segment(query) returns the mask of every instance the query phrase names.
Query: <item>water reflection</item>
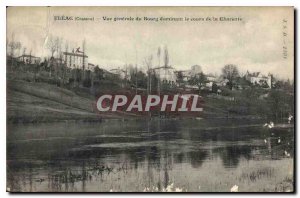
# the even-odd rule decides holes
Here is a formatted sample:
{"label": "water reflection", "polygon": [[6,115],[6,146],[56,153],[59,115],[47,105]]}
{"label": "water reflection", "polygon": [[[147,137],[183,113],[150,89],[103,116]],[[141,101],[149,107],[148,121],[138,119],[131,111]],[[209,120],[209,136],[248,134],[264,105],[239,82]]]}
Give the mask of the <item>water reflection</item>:
{"label": "water reflection", "polygon": [[[270,130],[262,128],[260,123],[247,121],[221,120],[216,121],[196,120],[140,120],[138,121],[110,121],[98,124],[66,123],[9,126],[7,137],[7,182],[11,190],[16,191],[107,191],[111,189],[117,189],[121,191],[137,191],[146,186],[155,186],[160,190],[167,187],[171,182],[179,182],[191,191],[199,191],[199,187],[192,183],[203,182],[193,178],[194,175],[206,170],[216,172],[220,171],[218,178],[226,180],[226,174],[231,171],[245,168],[244,162],[258,163],[263,162],[263,168],[252,173],[243,173],[239,179],[246,178],[253,182],[262,177],[270,177],[277,167],[268,168],[270,160],[281,160],[286,164],[286,151],[293,157],[293,128],[286,128]],[[215,182],[213,178],[205,177],[206,183]],[[206,191],[214,191],[217,189],[202,189]],[[215,162],[215,166],[208,165]]]}
{"label": "water reflection", "polygon": [[223,162],[224,167],[228,168],[232,168],[236,167],[239,163],[240,158],[244,158],[248,160],[251,158],[251,151],[252,151],[250,146],[246,146],[242,145],[243,146],[232,145],[234,146],[227,146],[224,148],[215,148],[213,152],[219,155]]}

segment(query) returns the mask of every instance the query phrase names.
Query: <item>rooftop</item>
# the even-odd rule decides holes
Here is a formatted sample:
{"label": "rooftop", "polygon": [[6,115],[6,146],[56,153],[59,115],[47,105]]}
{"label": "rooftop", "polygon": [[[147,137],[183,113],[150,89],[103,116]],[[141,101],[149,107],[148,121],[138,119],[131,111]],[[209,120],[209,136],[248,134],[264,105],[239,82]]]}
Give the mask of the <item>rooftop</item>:
{"label": "rooftop", "polygon": [[84,55],[80,53],[64,52],[63,53],[64,55],[75,56],[88,58],[88,56],[86,55]]}
{"label": "rooftop", "polygon": [[40,57],[35,57],[37,56],[22,54],[24,55],[22,55],[17,58],[25,57],[38,58]]}
{"label": "rooftop", "polygon": [[268,78],[268,77],[264,75],[259,72],[255,72],[251,73],[247,71],[246,76],[251,77],[255,77]]}

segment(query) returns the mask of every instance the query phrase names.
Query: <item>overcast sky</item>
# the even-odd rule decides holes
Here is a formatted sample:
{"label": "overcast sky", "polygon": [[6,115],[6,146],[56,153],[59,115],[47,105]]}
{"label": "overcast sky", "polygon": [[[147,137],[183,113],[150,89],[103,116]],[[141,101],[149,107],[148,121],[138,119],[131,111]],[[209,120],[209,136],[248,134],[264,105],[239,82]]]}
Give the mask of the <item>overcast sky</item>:
{"label": "overcast sky", "polygon": [[[253,71],[259,71],[265,74],[272,73],[277,77],[293,79],[294,74],[293,33],[293,8],[289,7],[281,8],[259,8],[255,7],[249,8],[220,8],[216,7],[204,8],[195,7],[167,8],[150,7],[146,8],[136,7],[103,8],[95,7],[53,7],[49,8],[43,7],[8,7],[7,12],[7,37],[11,41],[11,34],[15,34],[15,40],[21,41],[24,46],[36,56],[48,56],[49,52],[44,45],[46,38],[50,35],[62,37],[73,48],[81,46],[82,40],[86,38],[86,50],[90,62],[107,69],[121,67],[125,64],[136,63],[141,67],[145,67],[144,58],[153,54],[153,64],[158,66],[157,51],[158,46],[167,46],[170,58],[170,65],[179,70],[189,69],[192,65],[200,65],[205,73],[220,73],[222,67],[227,64],[237,64],[240,72]],[[131,21],[108,22],[102,20],[102,16],[113,17],[176,17],[204,18],[211,17],[241,17],[241,21],[224,22],[218,21],[161,22]],[[54,21],[54,16],[94,17],[95,21],[88,22],[78,21]],[[287,59],[283,58],[283,46],[287,47]],[[283,37],[283,31],[287,31],[287,36]],[[287,23],[282,23],[285,18]]]}

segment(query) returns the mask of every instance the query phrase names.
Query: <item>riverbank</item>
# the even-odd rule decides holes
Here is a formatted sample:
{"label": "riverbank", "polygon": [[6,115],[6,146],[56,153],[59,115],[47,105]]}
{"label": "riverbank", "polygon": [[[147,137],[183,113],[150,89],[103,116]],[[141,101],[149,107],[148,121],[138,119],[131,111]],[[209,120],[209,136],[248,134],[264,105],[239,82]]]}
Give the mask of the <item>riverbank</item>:
{"label": "riverbank", "polygon": [[54,85],[43,83],[28,82],[20,80],[7,80],[7,123],[24,123],[47,122],[54,122],[70,120],[79,121],[96,122],[100,122],[104,119],[121,118],[125,116],[130,116],[134,117],[134,115],[123,112],[116,112],[113,114],[109,113],[101,114],[94,109],[95,101],[91,94],[79,93],[63,88],[58,87]]}
{"label": "riverbank", "polygon": [[[94,122],[100,122],[104,119],[147,119],[150,117],[124,112],[99,113],[96,109],[96,98],[92,90],[87,88],[76,88],[70,89],[43,82],[34,82],[22,79],[7,79],[7,123],[27,123],[48,122],[71,121]],[[235,106],[234,102],[210,97],[204,97],[204,111],[199,114],[199,115],[191,117],[197,119],[243,119],[266,119],[258,115],[250,115],[230,110]],[[161,118],[166,119],[165,117],[152,117],[151,119]]]}

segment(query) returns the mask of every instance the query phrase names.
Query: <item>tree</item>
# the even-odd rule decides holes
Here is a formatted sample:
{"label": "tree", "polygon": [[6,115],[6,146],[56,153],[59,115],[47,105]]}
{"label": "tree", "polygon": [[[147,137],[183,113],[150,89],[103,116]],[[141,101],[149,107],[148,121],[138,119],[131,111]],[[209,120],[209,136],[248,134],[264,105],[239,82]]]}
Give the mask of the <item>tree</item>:
{"label": "tree", "polygon": [[14,52],[16,48],[16,42],[14,40],[14,34],[12,35],[12,39],[8,44],[8,46],[10,50],[10,56],[13,57],[14,56]]}
{"label": "tree", "polygon": [[218,94],[218,87],[216,83],[214,82],[212,85],[212,93],[214,93]]}
{"label": "tree", "polygon": [[47,49],[50,51],[51,55],[51,57],[54,57],[55,52],[57,52],[59,48],[59,47],[61,44],[60,39],[58,37],[56,38],[51,35],[48,38],[46,45]]}
{"label": "tree", "polygon": [[198,87],[199,91],[199,94],[201,89],[208,81],[207,78],[203,72],[200,73],[195,75],[190,78],[189,83],[192,85],[194,85]]}
{"label": "tree", "polygon": [[169,55],[168,51],[167,46],[165,46],[164,53],[164,66],[168,66],[169,64]]}
{"label": "tree", "polygon": [[12,67],[14,62],[13,60],[15,55],[15,50],[19,50],[18,49],[20,50],[21,46],[22,46],[20,42],[18,42],[14,41],[14,34],[12,34],[12,39],[8,44],[8,46],[10,50],[11,61]]}
{"label": "tree", "polygon": [[[161,47],[158,47],[157,54],[158,63],[158,67],[160,67],[160,63],[161,53]],[[159,95],[160,93],[160,73],[158,73],[157,82],[157,89]]]}
{"label": "tree", "polygon": [[289,79],[287,81],[275,79],[274,80],[273,88],[275,89],[279,89],[284,90],[289,92],[293,92],[294,88],[293,82],[292,84]]}
{"label": "tree", "polygon": [[136,75],[137,81],[137,87],[140,88],[147,88],[147,83],[148,85],[147,80],[148,80],[146,76],[146,74],[141,71],[138,71]]}
{"label": "tree", "polygon": [[237,84],[241,86],[242,90],[243,89],[247,87],[250,87],[252,85],[250,81],[246,79],[245,75],[244,77],[238,77],[235,79]]}
{"label": "tree", "polygon": [[145,62],[147,69],[147,75],[148,79],[147,84],[147,88],[148,94],[151,93],[151,87],[152,89],[151,85],[152,85],[151,81],[152,63],[153,57],[152,55],[147,58],[145,58],[144,62]]}
{"label": "tree", "polygon": [[157,54],[158,64],[158,68],[160,65],[160,61],[161,51],[161,47],[158,47]]}
{"label": "tree", "polygon": [[[65,56],[65,62],[63,65],[61,62],[62,72],[62,83],[65,84],[67,72],[67,56]],[[69,50],[69,45],[68,41],[65,41],[65,52],[67,53]],[[60,60],[62,63],[63,57],[63,52],[60,52]]]}
{"label": "tree", "polygon": [[6,51],[7,55],[6,53],[7,57],[9,54],[8,55],[9,43],[10,43],[8,38],[6,38]]}
{"label": "tree", "polygon": [[[46,48],[50,51],[51,55],[50,62],[50,75],[51,77],[53,71],[54,72],[54,76],[55,74],[58,79],[59,73],[59,60],[61,53],[62,50],[61,49],[62,41],[63,40],[58,37],[55,37],[51,35],[50,35],[47,40],[46,44]],[[58,60],[55,60],[54,55],[56,52]]]}
{"label": "tree", "polygon": [[94,70],[95,78],[98,80],[103,80],[104,78],[104,73],[103,69],[100,69],[99,66],[96,66]]}
{"label": "tree", "polygon": [[133,68],[135,67],[131,64],[130,63],[128,67],[129,75],[130,83],[133,84],[135,84],[136,74],[137,73],[136,68]]}
{"label": "tree", "polygon": [[184,78],[183,71],[177,71],[176,74],[176,79],[178,80],[176,80],[180,87],[183,85],[184,85]]}
{"label": "tree", "polygon": [[229,88],[232,90],[234,83],[237,78],[238,76],[239,78],[239,72],[237,66],[232,64],[227,64],[229,65],[225,65],[222,70],[222,76],[229,81],[228,84]]}
{"label": "tree", "polygon": [[22,46],[21,42],[16,42],[16,48],[18,51],[18,57],[20,55],[20,51],[22,47]]}
{"label": "tree", "polygon": [[292,111],[291,105],[293,104],[289,103],[289,95],[284,92],[286,91],[280,90],[276,90],[274,89],[270,91],[269,96],[267,100],[269,105],[269,108],[272,114],[271,116],[275,118],[277,121],[277,119],[281,119],[288,116],[288,113]]}
{"label": "tree", "polygon": [[[87,69],[85,67],[85,52],[86,48],[85,50],[86,46],[86,42],[84,38],[82,45],[83,51],[82,50],[83,58],[83,64],[82,62],[83,66],[83,70]],[[85,79],[85,76],[84,77]]]}
{"label": "tree", "polygon": [[26,53],[27,48],[25,47],[23,47],[23,55],[27,54]]}
{"label": "tree", "polygon": [[29,59],[29,64],[32,64],[32,49],[30,50]]}

